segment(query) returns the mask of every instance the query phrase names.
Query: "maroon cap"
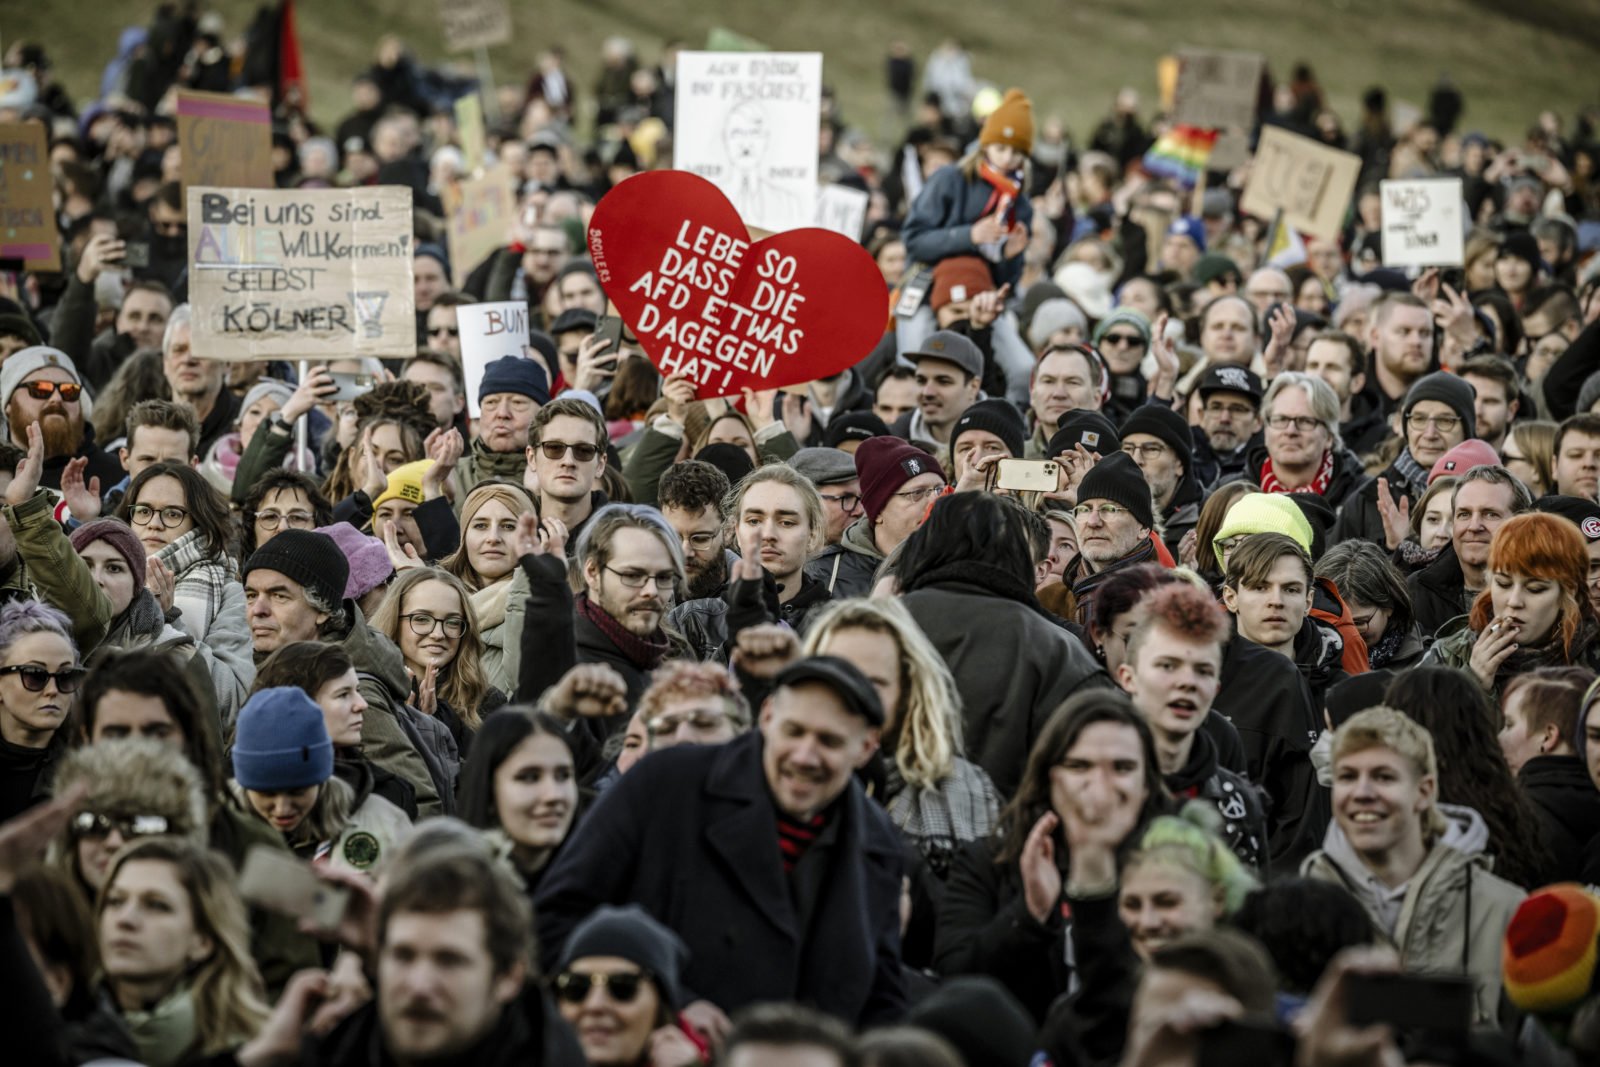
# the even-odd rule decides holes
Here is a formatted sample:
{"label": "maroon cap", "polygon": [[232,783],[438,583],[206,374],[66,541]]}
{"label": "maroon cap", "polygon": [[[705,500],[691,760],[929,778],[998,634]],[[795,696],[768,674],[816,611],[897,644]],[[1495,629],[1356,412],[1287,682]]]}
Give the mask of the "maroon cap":
{"label": "maroon cap", "polygon": [[854,459],[860,481],[863,507],[869,521],[875,520],[893,494],[910,479],[925,473],[935,473],[944,481],[945,474],[935,458],[900,438],[890,436],[869,438],[858,446]]}

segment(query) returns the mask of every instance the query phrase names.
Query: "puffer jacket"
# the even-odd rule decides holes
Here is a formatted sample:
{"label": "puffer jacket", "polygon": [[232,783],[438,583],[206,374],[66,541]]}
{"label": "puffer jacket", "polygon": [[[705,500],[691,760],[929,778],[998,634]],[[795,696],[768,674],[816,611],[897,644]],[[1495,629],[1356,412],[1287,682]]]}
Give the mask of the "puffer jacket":
{"label": "puffer jacket", "polygon": [[835,599],[870,595],[875,574],[885,557],[875,544],[871,522],[864,516],[847,527],[838,543],[827,546],[807,563],[804,570],[807,576],[821,583]]}
{"label": "puffer jacket", "polygon": [[[709,597],[688,601],[675,607],[668,615],[668,628],[677,630],[700,660],[725,662],[729,637],[727,618],[729,607],[726,599]],[[809,627],[809,619],[832,599],[825,586],[801,571],[801,588],[793,598],[779,606],[780,619],[803,638]]]}
{"label": "puffer jacket", "polygon": [[1406,583],[1414,614],[1425,642],[1429,644],[1436,640],[1442,628],[1453,619],[1469,612],[1476,594],[1465,590],[1463,573],[1453,545],[1446,545],[1435,559],[1423,568],[1407,576]]}
{"label": "puffer jacket", "polygon": [[[1425,974],[1470,975],[1475,983],[1475,1025],[1491,1025],[1496,1022],[1501,988],[1501,960],[1506,927],[1525,894],[1523,890],[1495,876],[1485,855],[1457,848],[1451,841],[1459,840],[1468,847],[1483,823],[1474,811],[1475,825],[1453,818],[1450,831],[1431,847],[1421,867],[1407,883],[1397,919],[1391,929],[1383,919],[1377,901],[1388,889],[1363,865],[1336,821],[1330,824],[1322,849],[1308,857],[1301,869],[1301,875],[1342,885],[1362,903],[1378,933],[1396,949],[1406,970]],[[1470,809],[1454,809],[1452,816]]]}

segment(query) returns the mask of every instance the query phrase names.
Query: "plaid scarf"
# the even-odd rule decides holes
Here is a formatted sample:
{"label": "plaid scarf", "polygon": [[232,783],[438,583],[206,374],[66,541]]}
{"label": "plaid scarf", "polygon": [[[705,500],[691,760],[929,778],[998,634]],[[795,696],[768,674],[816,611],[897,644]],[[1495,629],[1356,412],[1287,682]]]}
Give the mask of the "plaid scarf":
{"label": "plaid scarf", "polygon": [[182,628],[198,642],[204,641],[210,632],[213,621],[221,611],[230,585],[237,585],[230,558],[224,554],[212,554],[202,532],[194,528],[160,550],[156,557],[175,574],[173,604],[182,614]]}
{"label": "plaid scarf", "polygon": [[1266,493],[1306,493],[1313,492],[1319,495],[1325,495],[1330,485],[1334,467],[1333,453],[1329,451],[1325,451],[1317,473],[1309,485],[1293,490],[1287,489],[1274,473],[1272,460],[1269,456],[1263,463],[1260,482],[1262,491]]}
{"label": "plaid scarf", "polygon": [[891,820],[917,848],[936,875],[943,878],[948,872],[956,852],[966,842],[984,839],[993,833],[998,823],[1000,801],[992,782],[979,767],[960,757],[955,758],[951,775],[930,789],[914,789],[905,782],[891,754],[883,757],[886,774],[886,808]]}
{"label": "plaid scarf", "polygon": [[1418,500],[1428,487],[1429,470],[1416,461],[1406,445],[1395,459],[1392,465],[1396,471],[1404,476],[1408,487]]}
{"label": "plaid scarf", "polygon": [[1144,537],[1133,552],[1094,573],[1088,573],[1084,563],[1081,575],[1073,584],[1072,590],[1075,603],[1075,621],[1087,628],[1092,624],[1092,603],[1094,591],[1111,574],[1124,567],[1149,562],[1156,557],[1155,544],[1151,537]]}
{"label": "plaid scarf", "polygon": [[582,594],[575,601],[577,613],[592,622],[618,649],[635,667],[645,670],[654,670],[661,663],[669,649],[668,639],[659,629],[648,638],[641,638],[629,631],[601,607],[588,598],[587,594]]}

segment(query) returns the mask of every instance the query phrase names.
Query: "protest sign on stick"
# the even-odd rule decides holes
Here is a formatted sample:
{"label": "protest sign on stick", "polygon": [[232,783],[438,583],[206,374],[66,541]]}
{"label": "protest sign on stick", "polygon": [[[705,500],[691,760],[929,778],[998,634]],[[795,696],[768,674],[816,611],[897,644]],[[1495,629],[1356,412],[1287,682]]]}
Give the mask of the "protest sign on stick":
{"label": "protest sign on stick", "polygon": [[745,386],[760,391],[835,375],[862,360],[883,335],[888,319],[888,292],[874,259],[858,243],[818,227],[793,230],[752,242],[733,205],[710,182],[682,171],[653,171],[629,177],[610,191],[597,206],[588,231],[588,244],[602,287],[636,334],[647,355],[664,374],[682,373],[694,380],[700,399],[738,395]]}
{"label": "protest sign on stick", "polygon": [[704,177],[721,189],[746,223],[776,232],[812,225],[815,217],[822,61],[819,53],[742,53],[680,52],[677,61],[676,118],[673,134],[674,167]]}
{"label": "protest sign on stick", "polygon": [[510,8],[507,0],[439,0],[439,13],[447,51],[458,52],[498,45],[511,41],[513,31]]}
{"label": "protest sign on stick", "polygon": [[5,261],[4,269],[16,271],[27,270],[54,271],[61,269],[60,240],[54,217],[53,185],[44,124],[32,122],[0,124],[0,261]]}
{"label": "protest sign on stick", "polygon": [[1264,60],[1262,54],[1183,49],[1177,53],[1178,65],[1175,92],[1174,123],[1208,129],[1238,129],[1248,131],[1254,126]]}
{"label": "protest sign on stick", "polygon": [[441,195],[446,212],[448,249],[456,285],[462,281],[491,254],[505,245],[515,203],[512,187],[513,177],[507,169],[496,167],[480,178],[467,178],[445,188]]}
{"label": "protest sign on stick", "polygon": [[867,191],[840,184],[828,184],[819,187],[815,224],[853,240],[861,239],[870,198]]}
{"label": "protest sign on stick", "polygon": [[267,190],[191,186],[187,195],[193,351],[203,358],[236,361],[414,355],[417,345],[413,287],[412,190],[403,186],[364,187],[348,190]]}
{"label": "protest sign on stick", "polygon": [[228,95],[180,89],[177,101],[178,134],[181,154],[181,177],[185,190],[193,185],[239,188],[273,188],[271,109],[265,104]]}
{"label": "protest sign on stick", "polygon": [[1462,180],[1458,178],[1387,180],[1380,183],[1383,265],[1390,267],[1413,266],[1459,266],[1463,264]]}
{"label": "protest sign on stick", "polygon": [[470,417],[477,418],[480,414],[478,391],[488,364],[506,356],[529,359],[529,310],[526,301],[507,301],[464,305],[457,307],[457,319]]}
{"label": "protest sign on stick", "polygon": [[1314,140],[1271,126],[1263,128],[1240,205],[1242,212],[1270,220],[1278,210],[1283,212],[1283,222],[1294,229],[1328,240],[1337,240],[1360,170],[1360,156],[1327,147]]}
{"label": "protest sign on stick", "polygon": [[457,100],[454,105],[455,120],[459,135],[463,158],[465,174],[472,175],[483,163],[485,133],[482,100],[478,93],[472,93]]}

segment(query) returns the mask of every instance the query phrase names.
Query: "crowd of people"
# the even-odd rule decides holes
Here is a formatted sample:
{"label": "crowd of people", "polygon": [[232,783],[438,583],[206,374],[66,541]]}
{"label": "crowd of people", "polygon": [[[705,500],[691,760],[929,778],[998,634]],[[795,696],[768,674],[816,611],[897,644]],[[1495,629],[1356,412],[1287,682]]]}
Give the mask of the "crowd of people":
{"label": "crowd of people", "polygon": [[[465,171],[451,100],[472,86],[425,68],[385,37],[336,129],[319,127],[279,85],[261,20],[236,39],[216,14],[163,4],[151,25],[127,29],[95,99],[74,99],[50,74],[71,40],[9,42],[0,117],[46,127],[64,268],[0,274],[0,1009],[17,1063],[296,1064],[897,1067],[1600,1062],[1600,685],[1600,129],[1550,112],[1504,143],[1472,130],[1461,93],[1441,83],[1424,114],[1399,126],[1374,88],[1351,135],[1307,67],[1262,83],[1260,117],[1361,158],[1342,234],[1270,248],[1267,222],[1237,208],[1248,165],[1189,189],[1145,171],[1145,151],[1171,124],[1127,89],[1084,147],[1018,91],[982,86],[953,41],[917,66],[901,45],[887,65],[904,139],[881,145],[824,98],[819,172],[870,194],[861,241],[882,269],[885,333],[853,368],[791,389],[713,398],[654,366],[627,322],[613,347],[585,223],[608,188],[670,162],[675,43],[651,66],[623,39],[607,41],[591,101],[554,47],[495,97],[485,148],[518,181],[516,223],[481,263],[453,262],[441,243],[448,189]],[[417,352],[404,360],[222,362],[194,346],[173,94],[179,87],[238,92],[272,102],[275,181],[283,188],[402,184],[415,194]],[[1469,228],[1462,266],[1407,271],[1384,265],[1378,180],[1460,176]],[[530,308],[529,356],[489,364],[469,419],[457,309],[508,298]],[[331,400],[353,373],[376,383],[352,400]]]}

